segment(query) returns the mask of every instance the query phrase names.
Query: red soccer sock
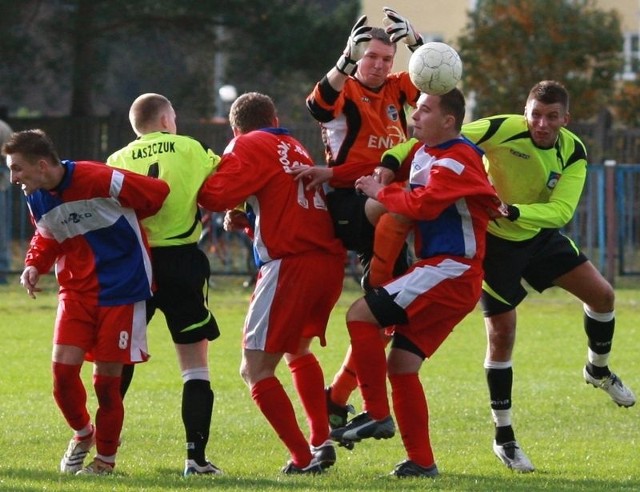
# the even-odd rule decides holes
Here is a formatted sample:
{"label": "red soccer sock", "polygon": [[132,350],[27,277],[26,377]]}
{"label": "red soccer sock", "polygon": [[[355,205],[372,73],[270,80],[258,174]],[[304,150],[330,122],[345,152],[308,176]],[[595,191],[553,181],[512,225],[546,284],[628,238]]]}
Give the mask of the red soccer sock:
{"label": "red soccer sock", "polygon": [[299,396],[307,418],[307,422],[310,429],[310,444],[314,446],[319,446],[329,439],[328,417],[324,389],[324,376],[318,360],[313,353],[309,353],[292,361],[288,366],[292,375],[294,386]]}
{"label": "red soccer sock", "polygon": [[56,403],[68,424],[73,430],[80,430],[87,426],[90,422],[90,416],[86,408],[87,396],[85,389],[80,376],[81,365],[74,365],[64,364],[57,362],[52,362],[53,386],[53,395]]}
{"label": "red soccer sock", "polygon": [[121,377],[117,377],[98,374],[94,374],[93,379],[93,383],[98,402],[98,409],[96,415],[96,448],[98,453],[103,456],[108,457],[115,456],[118,447],[124,419],[124,408],[122,398],[120,391]]}
{"label": "red soccer sock", "polygon": [[251,396],[254,401],[290,452],[294,465],[301,468],[308,466],[312,458],[308,443],[298,425],[292,404],[280,382],[276,377],[267,377],[254,384],[251,389]]}
{"label": "red soccer sock", "polygon": [[430,442],[429,431],[429,421],[427,400],[417,373],[395,374],[389,376],[392,390],[392,396],[394,412],[405,448],[409,459],[419,465],[426,467],[433,465],[435,461]]}
{"label": "red soccer sock", "polygon": [[390,415],[390,409],[387,396],[386,377],[387,366],[386,362],[385,343],[380,335],[380,330],[376,325],[361,321],[347,321],[347,327],[351,338],[352,356],[358,377],[358,381],[364,402],[364,408],[374,420],[382,420]]}
{"label": "red soccer sock", "polygon": [[393,274],[394,266],[405,242],[407,234],[412,227],[412,223],[399,220],[391,213],[384,213],[380,218],[375,228],[374,251],[371,261],[369,276],[369,282],[372,287],[379,286],[393,278]]}
{"label": "red soccer sock", "polygon": [[331,385],[331,400],[336,404],[342,406],[346,406],[353,391],[358,387],[358,383],[355,369],[351,354],[351,348],[350,345],[340,370],[335,375]]}

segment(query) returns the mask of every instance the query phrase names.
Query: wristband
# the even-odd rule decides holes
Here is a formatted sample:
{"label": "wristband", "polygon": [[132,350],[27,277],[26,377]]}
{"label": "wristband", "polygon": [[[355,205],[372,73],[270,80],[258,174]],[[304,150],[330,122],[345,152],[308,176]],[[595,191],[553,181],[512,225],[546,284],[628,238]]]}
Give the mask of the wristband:
{"label": "wristband", "polygon": [[422,35],[420,35],[416,33],[416,43],[411,45],[407,45],[409,50],[412,52],[416,51],[418,48],[424,44],[424,42],[421,36]]}
{"label": "wristband", "polygon": [[351,59],[345,55],[342,55],[336,64],[336,68],[341,74],[349,76],[355,74],[357,67],[357,62]]}
{"label": "wristband", "polygon": [[512,205],[507,205],[507,214],[506,218],[510,221],[512,222],[518,219],[520,215],[520,211],[516,206]]}

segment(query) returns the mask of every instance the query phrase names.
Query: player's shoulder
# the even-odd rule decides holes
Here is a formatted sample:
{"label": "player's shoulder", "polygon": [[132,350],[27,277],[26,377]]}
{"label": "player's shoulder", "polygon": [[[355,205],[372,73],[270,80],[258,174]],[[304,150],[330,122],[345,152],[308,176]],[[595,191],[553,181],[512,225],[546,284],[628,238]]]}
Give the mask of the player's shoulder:
{"label": "player's shoulder", "polygon": [[388,74],[386,78],[387,83],[391,83],[392,84],[410,81],[409,75],[408,72],[404,71],[400,71],[398,72],[393,72]]}
{"label": "player's shoulder", "polygon": [[559,136],[558,136],[561,151],[567,158],[567,162],[574,162],[587,159],[587,153],[586,146],[578,136],[570,130],[564,127],[560,129]]}
{"label": "player's shoulder", "polygon": [[526,119],[523,115],[511,114],[500,114],[477,119],[462,126],[462,134],[477,145],[485,145],[490,142],[497,143],[508,141],[527,139],[529,135]]}
{"label": "player's shoulder", "polygon": [[560,137],[564,139],[571,140],[574,142],[581,144],[579,145],[584,145],[580,137],[575,133],[571,130],[565,127],[562,127],[559,133]]}
{"label": "player's shoulder", "polygon": [[183,145],[187,147],[191,147],[208,151],[211,149],[207,144],[200,140],[192,136],[183,134],[177,134],[163,133],[161,137],[159,137],[159,141],[175,142],[179,145]]}

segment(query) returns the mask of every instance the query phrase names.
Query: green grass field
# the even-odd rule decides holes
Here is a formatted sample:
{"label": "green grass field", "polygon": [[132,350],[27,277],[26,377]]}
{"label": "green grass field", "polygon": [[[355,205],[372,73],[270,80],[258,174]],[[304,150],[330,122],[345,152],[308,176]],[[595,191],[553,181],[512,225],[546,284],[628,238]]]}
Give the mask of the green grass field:
{"label": "green grass field", "polygon": [[[12,277],[12,286],[0,286],[0,322],[2,327],[0,405],[0,490],[23,491],[104,491],[240,490],[317,491],[323,490],[370,491],[376,490],[527,491],[597,491],[640,490],[640,408],[618,408],[604,393],[585,384],[580,373],[587,353],[580,303],[558,290],[528,297],[519,312],[519,331],[515,357],[514,423],[519,441],[537,469],[533,474],[518,475],[505,468],[491,453],[492,425],[482,364],[485,346],[483,322],[478,310],[467,317],[423,369],[422,378],[430,404],[432,441],[441,475],[435,480],[413,479],[400,481],[387,475],[394,465],[405,457],[400,438],[359,443],[352,452],[339,447],[337,464],[322,476],[284,476],[279,472],[289,455],[257,409],[238,374],[242,322],[250,293],[241,287],[239,278],[216,277],[210,301],[222,330],[222,337],[211,345],[210,359],[212,382],[216,397],[208,457],[225,471],[225,476],[182,478],[184,438],[180,415],[181,381],[172,346],[162,318],[156,317],[148,330],[152,360],[138,368],[126,401],[126,417],[116,474],[106,477],[77,477],[58,474],[58,463],[71,435],[52,399],[50,368],[51,335],[56,303],[53,279],[46,279],[47,289],[34,301],[27,296]],[[617,327],[611,364],[627,384],[640,393],[640,373],[638,313],[639,290],[622,289],[617,292]],[[328,331],[328,347],[316,350],[329,380],[341,363],[348,340],[343,321],[346,308],[360,294],[353,280],[346,280],[346,289],[333,315]],[[301,424],[305,421],[291,389],[291,381],[283,363],[279,375],[297,407]],[[90,385],[90,366],[84,368],[85,383]],[[90,398],[91,411],[95,411],[95,398]],[[352,402],[360,409],[359,395]]]}

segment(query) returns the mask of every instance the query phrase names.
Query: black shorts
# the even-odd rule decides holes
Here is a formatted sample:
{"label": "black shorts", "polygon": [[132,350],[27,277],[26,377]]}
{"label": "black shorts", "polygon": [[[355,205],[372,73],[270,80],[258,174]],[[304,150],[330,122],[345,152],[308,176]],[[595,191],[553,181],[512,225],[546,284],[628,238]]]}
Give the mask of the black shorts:
{"label": "black shorts", "polygon": [[[368,219],[365,212],[365,204],[368,199],[366,195],[360,193],[353,189],[344,189],[340,188],[327,193],[327,204],[333,223],[336,236],[340,239],[346,249],[356,252],[363,271],[362,286],[365,291],[371,290],[368,281],[371,259],[373,255],[373,246],[375,234],[375,229]],[[393,273],[394,277],[401,275],[406,272],[409,266],[408,249],[405,243],[395,264]]]}
{"label": "black shorts", "polygon": [[179,344],[194,343],[204,339],[215,340],[220,334],[216,320],[208,308],[208,281],[210,274],[210,266],[207,256],[194,244],[177,246],[151,248],[153,271],[157,290],[152,298],[147,303],[147,319],[151,320],[157,308],[163,312],[174,343]]}
{"label": "black shorts", "polygon": [[487,233],[486,251],[484,263],[484,279],[481,303],[485,316],[497,315],[514,309],[526,297],[527,292],[522,283],[523,278],[533,288],[539,292],[553,286],[556,279],[589,260],[569,238],[560,233],[557,229],[544,229],[532,238],[524,241],[512,241],[503,239]]}
{"label": "black shorts", "polygon": [[366,195],[359,193],[354,189],[336,189],[327,193],[327,206],[333,221],[336,236],[340,239],[346,249],[360,253],[367,253],[372,254],[372,248],[374,237],[374,228],[367,218],[365,212],[365,204],[368,198]]}

